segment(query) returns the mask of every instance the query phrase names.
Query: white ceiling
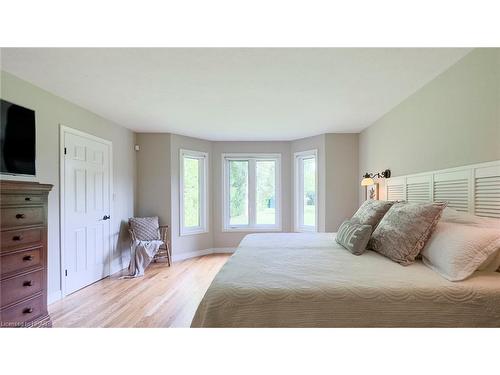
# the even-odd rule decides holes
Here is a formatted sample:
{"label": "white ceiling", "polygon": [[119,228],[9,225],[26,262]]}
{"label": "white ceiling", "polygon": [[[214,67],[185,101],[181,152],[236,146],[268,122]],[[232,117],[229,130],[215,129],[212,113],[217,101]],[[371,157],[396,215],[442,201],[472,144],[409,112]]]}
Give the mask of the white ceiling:
{"label": "white ceiling", "polygon": [[468,53],[471,49],[423,49],[351,48],[299,49],[262,48],[252,49],[188,48],[184,49],[156,48],[59,48],[3,48],[1,57],[2,69],[137,132],[169,132],[213,140],[288,140],[330,132],[359,132],[372,123]]}

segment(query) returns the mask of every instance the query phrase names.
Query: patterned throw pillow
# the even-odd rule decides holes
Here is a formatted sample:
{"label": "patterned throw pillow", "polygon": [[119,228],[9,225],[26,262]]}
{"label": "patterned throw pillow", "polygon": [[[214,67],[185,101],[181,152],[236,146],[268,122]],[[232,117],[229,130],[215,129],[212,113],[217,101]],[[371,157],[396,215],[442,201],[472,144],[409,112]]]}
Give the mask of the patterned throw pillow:
{"label": "patterned throw pillow", "polygon": [[357,211],[351,219],[351,221],[356,222],[363,225],[369,225],[372,227],[372,231],[374,231],[380,221],[386,213],[391,207],[395,203],[391,201],[370,200],[366,200]]}
{"label": "patterned throw pillow", "polygon": [[138,240],[148,241],[160,239],[159,226],[159,221],[158,217],[147,217],[143,218],[129,218],[129,224],[135,235]]}
{"label": "patterned throw pillow", "polygon": [[430,237],[447,203],[395,203],[385,215],[373,233],[368,245],[369,248],[381,254],[402,265],[409,265],[413,263],[423,248]]}
{"label": "patterned throw pillow", "polygon": [[365,250],[371,235],[372,231],[372,227],[369,225],[364,225],[353,222],[349,220],[345,220],[340,226],[337,233],[335,241],[355,255],[361,255]]}

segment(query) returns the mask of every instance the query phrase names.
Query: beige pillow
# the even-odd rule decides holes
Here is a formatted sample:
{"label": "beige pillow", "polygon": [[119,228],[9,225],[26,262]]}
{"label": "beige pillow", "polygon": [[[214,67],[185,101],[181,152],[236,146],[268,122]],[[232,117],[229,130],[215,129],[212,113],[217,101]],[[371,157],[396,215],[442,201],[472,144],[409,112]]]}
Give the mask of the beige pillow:
{"label": "beige pillow", "polygon": [[402,265],[408,265],[413,263],[428,240],[441,215],[442,211],[446,206],[446,203],[395,203],[385,215],[373,233],[368,245],[368,247],[381,254]]}
{"label": "beige pillow", "polygon": [[129,224],[135,235],[138,240],[148,241],[160,239],[159,226],[159,221],[158,217],[147,217],[143,218],[129,218]]}
{"label": "beige pillow", "polygon": [[371,235],[372,231],[372,227],[369,225],[364,225],[353,222],[349,220],[345,220],[340,226],[337,233],[335,241],[355,255],[361,255],[365,251],[366,247]]}
{"label": "beige pillow", "polygon": [[459,281],[468,277],[474,272],[490,257],[498,252],[500,248],[500,231],[495,228],[484,228],[454,223],[443,222],[439,222],[432,236],[423,250],[422,255],[423,262],[428,266],[450,281]]}
{"label": "beige pillow", "polygon": [[391,207],[395,203],[391,201],[370,200],[366,200],[359,208],[351,219],[352,222],[356,222],[362,225],[370,225],[372,228],[372,232],[376,228],[380,221],[386,213]]}

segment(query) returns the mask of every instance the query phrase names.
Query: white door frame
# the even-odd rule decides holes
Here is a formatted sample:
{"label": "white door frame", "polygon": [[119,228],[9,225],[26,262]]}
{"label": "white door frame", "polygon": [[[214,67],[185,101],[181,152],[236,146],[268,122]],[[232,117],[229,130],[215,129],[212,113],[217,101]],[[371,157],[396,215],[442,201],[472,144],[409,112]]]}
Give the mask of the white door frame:
{"label": "white door frame", "polygon": [[[66,269],[65,262],[65,193],[65,170],[64,135],[68,133],[80,136],[103,143],[109,146],[110,153],[109,158],[109,209],[111,218],[110,221],[110,235],[112,239],[114,217],[113,212],[113,154],[112,141],[107,140],[82,131],[78,130],[59,124],[60,128],[60,136],[59,140],[60,146],[59,154],[60,176],[60,208],[60,270],[61,298],[63,298],[67,295],[66,290],[66,278],[63,271]],[[111,255],[108,258],[108,269],[110,275],[111,273]],[[112,240],[109,247],[112,254],[114,251],[114,244]]]}

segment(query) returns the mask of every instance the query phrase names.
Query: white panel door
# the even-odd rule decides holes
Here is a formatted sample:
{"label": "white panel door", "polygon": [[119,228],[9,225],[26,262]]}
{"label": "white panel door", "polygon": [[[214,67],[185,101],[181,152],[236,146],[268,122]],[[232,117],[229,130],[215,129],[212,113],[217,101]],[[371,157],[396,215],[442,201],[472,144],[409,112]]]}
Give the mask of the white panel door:
{"label": "white panel door", "polygon": [[64,145],[65,149],[64,164],[64,262],[65,293],[69,294],[109,275],[110,269],[109,265],[111,253],[110,218],[110,171],[109,164],[111,149],[109,144],[87,137],[69,132],[64,132]]}

